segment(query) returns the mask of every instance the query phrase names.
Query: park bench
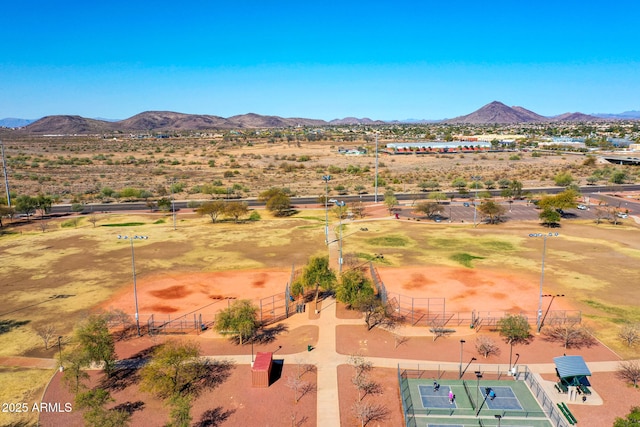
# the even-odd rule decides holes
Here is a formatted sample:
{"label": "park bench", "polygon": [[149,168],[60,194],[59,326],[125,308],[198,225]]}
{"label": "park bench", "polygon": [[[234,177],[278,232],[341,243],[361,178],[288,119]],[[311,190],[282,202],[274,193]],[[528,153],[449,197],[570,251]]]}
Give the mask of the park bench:
{"label": "park bench", "polygon": [[565,395],[568,391],[568,386],[561,382],[557,382],[559,383],[555,383],[554,385],[556,389],[559,393],[565,393]]}

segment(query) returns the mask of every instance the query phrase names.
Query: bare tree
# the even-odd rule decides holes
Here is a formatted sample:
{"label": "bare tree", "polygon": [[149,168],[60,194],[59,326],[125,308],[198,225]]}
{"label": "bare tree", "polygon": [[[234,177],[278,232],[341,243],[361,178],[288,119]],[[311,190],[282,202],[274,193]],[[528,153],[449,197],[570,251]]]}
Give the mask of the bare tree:
{"label": "bare tree", "polygon": [[56,333],[55,327],[51,324],[44,325],[34,328],[37,335],[42,339],[44,344],[45,350],[49,350],[49,343]]}
{"label": "bare tree", "polygon": [[48,222],[45,221],[44,218],[40,218],[40,220],[38,224],[39,227],[43,233],[47,231],[49,229],[49,225]]}
{"label": "bare tree", "polygon": [[352,379],[352,382],[358,391],[358,401],[360,401],[368,394],[376,394],[380,388],[378,384],[369,379],[368,375],[374,367],[371,362],[366,360],[360,355],[351,355],[349,358],[349,362],[354,368],[354,375]]}
{"label": "bare tree", "polygon": [[493,339],[487,336],[483,335],[478,335],[475,342],[476,349],[485,359],[492,355],[498,355],[500,352],[500,348]]}
{"label": "bare tree", "polygon": [[396,349],[401,345],[409,341],[409,337],[401,335],[398,333],[394,333],[394,345]]}
{"label": "bare tree", "polygon": [[618,369],[617,376],[621,379],[632,383],[635,388],[639,387],[638,386],[638,381],[640,381],[640,362],[636,360],[629,361],[624,361],[619,364]]}
{"label": "bare tree", "polygon": [[119,339],[123,339],[127,337],[131,331],[133,327],[134,323],[132,317],[121,309],[112,309],[106,313],[108,322],[112,322],[120,326],[121,328]]}
{"label": "bare tree", "polygon": [[433,337],[433,341],[440,337],[444,337],[456,331],[451,328],[446,328],[444,319],[432,319],[429,323],[430,328],[429,331],[434,334]]}
{"label": "bare tree", "polygon": [[579,348],[584,346],[589,347],[595,344],[595,340],[590,331],[584,325],[568,324],[562,324],[560,325],[548,326],[543,328],[542,332],[546,340],[563,344],[564,348]]}
{"label": "bare tree", "polygon": [[383,405],[378,403],[374,403],[367,401],[359,401],[354,404],[353,411],[360,423],[361,427],[366,427],[369,423],[377,421],[380,422],[386,420],[391,412]]}
{"label": "bare tree", "polygon": [[619,337],[630,347],[640,340],[640,324],[636,323],[632,324],[628,323],[624,325],[619,333]]}
{"label": "bare tree", "polygon": [[96,227],[96,223],[100,220],[100,218],[96,213],[92,213],[88,218],[88,222],[92,223],[94,229]]}
{"label": "bare tree", "polygon": [[294,402],[297,404],[303,394],[302,390],[309,384],[297,375],[289,375],[287,378],[286,386],[294,391]]}

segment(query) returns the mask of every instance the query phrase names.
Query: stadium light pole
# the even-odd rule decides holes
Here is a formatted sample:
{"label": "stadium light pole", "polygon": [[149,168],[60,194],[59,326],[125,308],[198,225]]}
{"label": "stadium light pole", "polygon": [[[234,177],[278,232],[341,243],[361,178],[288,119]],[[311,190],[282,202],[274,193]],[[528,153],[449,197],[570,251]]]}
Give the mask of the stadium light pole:
{"label": "stadium light pole", "polygon": [[135,267],[135,258],[133,241],[139,239],[144,240],[148,239],[148,236],[132,235],[134,236],[121,235],[116,236],[118,239],[129,240],[131,248],[131,257],[132,267],[133,281],[134,291],[135,313],[135,318],[138,336],[140,337],[141,335],[139,318],[139,314],[137,294],[136,272]]}
{"label": "stadium light pole", "polygon": [[325,183],[325,245],[328,245],[328,236],[329,232],[328,217],[328,183],[331,179],[331,175],[325,175],[321,177],[323,178],[322,179]]}
{"label": "stadium light pole", "polygon": [[336,201],[335,203],[339,208],[339,249],[339,274],[341,275],[342,271],[343,259],[343,254],[342,250],[343,248],[342,225],[342,209],[345,205],[345,201]]}
{"label": "stadium light pole", "polygon": [[460,356],[459,375],[459,379],[462,378],[462,372],[463,354],[463,346],[466,341],[463,339],[461,339],[460,342],[461,345],[460,350]]}
{"label": "stadium light pole", "polygon": [[539,335],[542,325],[542,304],[543,294],[544,272],[546,249],[546,241],[548,237],[555,237],[559,236],[559,233],[532,233],[528,235],[535,238],[542,237],[543,239],[543,246],[541,268],[541,272],[539,290],[539,299],[537,315],[536,327],[536,331]]}

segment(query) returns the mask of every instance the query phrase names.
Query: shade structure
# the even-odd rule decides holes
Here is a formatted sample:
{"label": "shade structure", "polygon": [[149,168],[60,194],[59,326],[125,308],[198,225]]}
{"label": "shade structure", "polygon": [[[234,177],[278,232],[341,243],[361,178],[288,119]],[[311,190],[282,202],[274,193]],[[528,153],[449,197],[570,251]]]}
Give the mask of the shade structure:
{"label": "shade structure", "polygon": [[591,376],[591,373],[582,356],[560,356],[553,359],[556,366],[556,369],[558,376],[562,382],[568,385],[590,385],[587,376]]}

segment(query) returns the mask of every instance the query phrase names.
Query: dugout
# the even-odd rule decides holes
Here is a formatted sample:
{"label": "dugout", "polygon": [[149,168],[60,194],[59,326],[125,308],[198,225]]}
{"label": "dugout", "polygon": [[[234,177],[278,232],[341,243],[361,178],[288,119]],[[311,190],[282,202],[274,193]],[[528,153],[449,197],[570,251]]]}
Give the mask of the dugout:
{"label": "dugout", "polygon": [[252,387],[265,388],[269,387],[270,383],[270,377],[273,363],[272,359],[273,353],[271,352],[258,352],[252,367]]}

